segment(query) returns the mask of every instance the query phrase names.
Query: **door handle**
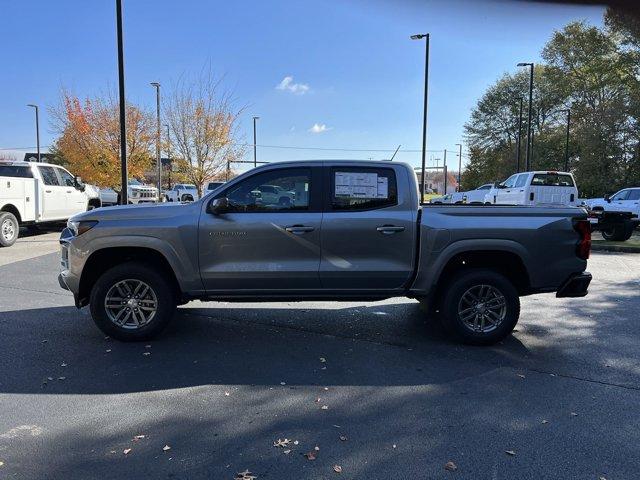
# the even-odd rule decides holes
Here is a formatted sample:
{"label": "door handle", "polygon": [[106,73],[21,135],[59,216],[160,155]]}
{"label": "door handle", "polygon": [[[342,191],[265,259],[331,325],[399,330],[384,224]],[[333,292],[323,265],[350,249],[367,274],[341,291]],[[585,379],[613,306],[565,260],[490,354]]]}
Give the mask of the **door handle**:
{"label": "door handle", "polygon": [[72,193],[72,191],[70,190],[65,192],[68,194]]}
{"label": "door handle", "polygon": [[388,235],[404,231],[405,227],[401,226],[385,225],[381,226],[379,226],[375,229],[379,232],[385,235]]}
{"label": "door handle", "polygon": [[45,193],[51,193],[51,190],[45,190]]}
{"label": "door handle", "polygon": [[298,225],[295,225],[291,226],[284,227],[287,232],[299,235],[306,233],[311,232],[315,230],[315,228],[311,226]]}

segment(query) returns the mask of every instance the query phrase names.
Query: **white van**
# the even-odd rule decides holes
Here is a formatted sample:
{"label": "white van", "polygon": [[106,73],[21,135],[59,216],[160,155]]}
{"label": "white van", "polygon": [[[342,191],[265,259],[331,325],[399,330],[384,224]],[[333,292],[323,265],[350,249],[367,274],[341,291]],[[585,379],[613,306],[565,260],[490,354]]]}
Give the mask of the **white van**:
{"label": "white van", "polygon": [[573,175],[567,172],[549,171],[533,171],[515,174],[496,186],[490,191],[485,199],[487,203],[507,205],[551,205],[578,206],[578,192]]}
{"label": "white van", "polygon": [[11,246],[18,237],[20,226],[59,222],[64,221],[76,214],[88,210],[90,205],[89,197],[84,192],[85,188],[80,179],[74,176],[62,167],[53,164],[18,161],[1,161],[0,166],[0,246]]}

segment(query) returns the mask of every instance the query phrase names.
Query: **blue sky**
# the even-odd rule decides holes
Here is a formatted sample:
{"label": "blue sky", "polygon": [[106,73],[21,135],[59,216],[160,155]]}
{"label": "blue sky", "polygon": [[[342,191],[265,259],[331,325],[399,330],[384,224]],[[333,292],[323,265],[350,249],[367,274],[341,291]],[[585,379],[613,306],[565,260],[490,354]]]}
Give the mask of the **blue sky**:
{"label": "blue sky", "polygon": [[[224,85],[234,92],[238,107],[245,106],[240,126],[241,141],[252,142],[252,115],[259,115],[258,145],[359,149],[420,149],[421,141],[424,43],[409,40],[409,34],[431,32],[431,55],[428,150],[455,149],[474,104],[490,84],[506,71],[515,71],[517,61],[538,61],[540,49],[555,30],[575,19],[601,25],[603,8],[502,1],[433,0],[317,1],[284,0],[223,2],[202,0],[123,0],[125,25],[125,60],[127,96],[134,102],[153,108],[155,99],[151,80],[168,86],[182,74],[196,73],[209,63],[214,72],[224,76]],[[114,0],[2,1],[4,46],[0,58],[0,148],[34,146],[33,112],[24,105],[37,102],[41,107],[41,144],[48,145],[54,138],[45,107],[55,103],[63,85],[83,97],[117,86]],[[388,158],[391,153],[284,149],[258,147],[259,160],[272,161],[301,158]],[[419,165],[420,153],[402,152],[395,158]]]}

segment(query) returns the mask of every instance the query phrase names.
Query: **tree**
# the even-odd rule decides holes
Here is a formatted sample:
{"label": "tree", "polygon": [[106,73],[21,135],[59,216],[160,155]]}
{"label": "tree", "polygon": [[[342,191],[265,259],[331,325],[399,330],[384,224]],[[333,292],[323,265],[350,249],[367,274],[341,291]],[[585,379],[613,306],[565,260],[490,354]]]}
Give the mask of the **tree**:
{"label": "tree", "polygon": [[[83,102],[76,96],[63,89],[59,105],[50,108],[54,127],[60,136],[54,143],[52,151],[60,157],[74,174],[81,176],[85,181],[103,187],[119,187],[121,182],[119,149],[120,149],[119,113],[117,101],[110,95],[86,98]],[[128,176],[142,178],[152,166],[153,160],[151,150],[155,140],[153,116],[132,104],[126,106]]]}
{"label": "tree", "polygon": [[164,105],[167,121],[170,127],[171,144],[176,152],[171,155],[177,159],[177,168],[191,183],[195,184],[200,195],[206,181],[224,176],[228,163],[241,157],[244,149],[237,140],[237,124],[241,110],[234,109],[231,93],[221,89],[221,82],[213,79],[210,73],[202,74],[194,80],[182,79],[175,84],[173,93],[168,98]]}

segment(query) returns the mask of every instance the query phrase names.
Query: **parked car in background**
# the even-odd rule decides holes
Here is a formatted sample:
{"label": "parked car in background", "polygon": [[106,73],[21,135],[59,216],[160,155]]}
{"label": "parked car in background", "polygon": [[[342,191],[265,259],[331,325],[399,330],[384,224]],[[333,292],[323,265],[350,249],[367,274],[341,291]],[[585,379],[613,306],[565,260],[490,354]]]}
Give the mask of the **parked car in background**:
{"label": "parked car in background", "polygon": [[208,182],[204,194],[206,194],[218,188],[226,183],[227,182],[218,181],[214,181],[216,182]]}
{"label": "parked car in background", "polygon": [[584,202],[591,210],[627,212],[640,216],[640,187],[632,187],[623,189],[612,195],[606,195],[602,198],[598,198],[586,199]]}
{"label": "parked car in background", "polygon": [[199,197],[196,185],[190,184],[176,184],[172,189],[165,191],[165,200],[169,202],[191,202],[197,200]]}
{"label": "parked car in background", "polygon": [[262,204],[278,204],[283,205],[294,204],[296,196],[296,192],[294,191],[288,190],[278,185],[261,185],[253,190],[251,194],[255,196]]}
{"label": "parked car in background", "polygon": [[100,198],[103,206],[109,206],[118,204],[118,193],[112,188],[108,187],[100,189]]}
{"label": "parked car in background", "polygon": [[[275,162],[246,172],[207,197],[193,203],[91,210],[70,220],[60,239],[62,269],[58,278],[61,287],[72,291],[77,308],[88,305],[97,327],[112,338],[129,341],[147,339],[159,333],[172,319],[177,305],[193,299],[258,301],[330,299],[351,301],[355,299],[380,300],[395,297],[417,298],[459,341],[475,344],[493,344],[511,333],[519,318],[521,296],[552,291],[559,297],[585,296],[592,276],[585,271],[591,242],[586,210],[577,208],[507,207],[420,205],[413,167],[400,162],[368,161]],[[254,192],[266,191],[265,186],[277,187],[277,195],[255,196]]]}
{"label": "parked car in background", "polygon": [[487,183],[473,190],[462,192],[462,202],[469,204],[481,204],[490,203],[486,201],[486,196],[495,185],[492,183]]}
{"label": "parked car in background", "polygon": [[551,205],[578,206],[578,192],[573,175],[567,172],[549,171],[533,171],[514,174],[488,191],[485,199],[485,203],[501,205]]}
{"label": "parked car in background", "polygon": [[10,246],[17,240],[20,227],[64,221],[76,214],[88,210],[90,205],[89,198],[85,192],[85,186],[79,177],[75,177],[66,169],[58,165],[20,161],[1,161],[0,166],[0,246]]}
{"label": "parked car in background", "polygon": [[159,197],[157,188],[150,185],[146,185],[135,179],[130,179],[128,183],[128,201],[130,204],[149,203],[158,203]]}

